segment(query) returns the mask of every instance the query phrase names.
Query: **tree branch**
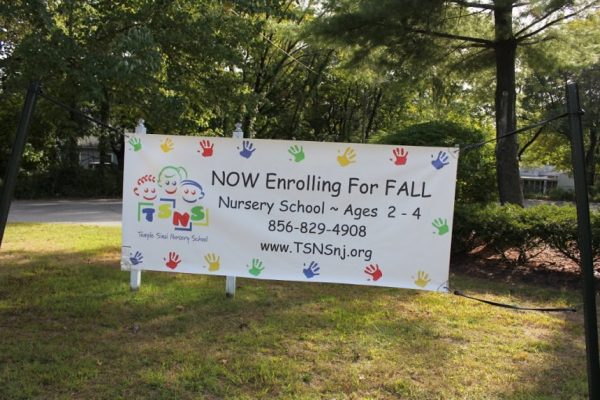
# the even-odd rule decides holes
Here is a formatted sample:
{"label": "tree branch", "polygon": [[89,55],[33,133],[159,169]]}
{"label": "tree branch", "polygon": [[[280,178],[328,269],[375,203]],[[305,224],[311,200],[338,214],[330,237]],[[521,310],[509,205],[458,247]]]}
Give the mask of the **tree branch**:
{"label": "tree branch", "polygon": [[475,52],[475,53],[467,55],[467,56],[460,60],[455,63],[451,64],[455,67],[460,66],[458,65],[464,64],[482,54],[489,49],[485,48],[484,48],[480,50]]}
{"label": "tree branch", "polygon": [[515,33],[515,36],[518,36],[529,29],[533,26],[539,23],[552,15],[552,14],[560,9],[560,6],[554,8],[550,11],[538,18]]}
{"label": "tree branch", "polygon": [[479,38],[459,35],[442,32],[432,31],[424,29],[409,29],[410,32],[417,33],[432,36],[443,38],[451,40],[459,40],[467,42],[483,44],[486,47],[492,47],[494,43],[490,40]]}
{"label": "tree branch", "polygon": [[520,37],[519,35],[536,24],[540,22],[558,10],[558,8],[551,11],[537,21],[520,30],[515,35],[517,42],[521,42],[532,36],[533,36],[542,31],[553,25],[570,18],[578,15],[584,11],[592,7],[595,4],[592,2],[578,10],[568,14],[559,17],[554,20],[547,23],[535,30]]}
{"label": "tree branch", "polygon": [[532,145],[542,132],[545,127],[543,126],[539,128],[533,136],[519,151],[517,156],[520,161],[522,156],[522,155],[528,147]]}
{"label": "tree branch", "polygon": [[495,9],[495,5],[491,4],[487,4],[477,3],[467,1],[457,0],[451,0],[453,1],[449,1],[449,3],[453,3],[464,7],[473,8],[478,8],[490,10],[494,10]]}
{"label": "tree branch", "polygon": [[488,12],[488,10],[480,10],[469,13],[463,14],[462,14],[455,16],[444,17],[444,21],[449,21],[455,19],[459,19],[468,17],[472,16],[477,15]]}
{"label": "tree branch", "polygon": [[527,46],[541,43],[556,39],[556,36],[550,35],[547,36],[536,40],[526,41],[520,42],[520,45],[523,46]]}

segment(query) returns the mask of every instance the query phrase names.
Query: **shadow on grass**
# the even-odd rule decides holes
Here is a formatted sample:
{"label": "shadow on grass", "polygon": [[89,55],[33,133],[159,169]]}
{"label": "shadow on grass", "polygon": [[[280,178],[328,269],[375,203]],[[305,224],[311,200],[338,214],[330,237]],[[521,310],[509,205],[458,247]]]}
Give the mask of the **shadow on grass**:
{"label": "shadow on grass", "polygon": [[[495,368],[512,382],[490,389],[493,398],[565,398],[580,392],[581,380],[572,378],[581,368],[577,321],[565,321],[564,328],[548,336],[543,327],[561,319],[530,320],[531,327],[519,325],[519,315],[470,304],[455,297],[415,291],[345,285],[297,283],[238,279],[239,287],[235,299],[224,298],[224,280],[218,277],[144,272],[140,292],[129,292],[127,273],[118,270],[118,250],[112,246],[90,252],[52,252],[41,255],[18,251],[0,256],[0,394],[7,398],[215,398],[403,398],[412,399],[445,398],[484,398],[486,375]],[[516,329],[524,339],[507,345],[501,338],[494,342],[494,331]],[[575,354],[566,364],[575,371],[561,378],[558,373],[565,354]],[[559,385],[577,385],[560,392],[564,397],[552,397]],[[505,328],[492,323],[499,316],[510,323]],[[541,369],[536,362],[538,353],[549,360]],[[484,385],[473,389],[476,379],[484,379]],[[468,367],[482,370],[482,378]],[[486,354],[496,345],[498,353]],[[572,343],[560,338],[566,334]]]}
{"label": "shadow on grass", "polygon": [[[584,339],[583,312],[581,311],[576,314],[561,314],[554,317],[561,326],[550,333],[525,326],[514,334],[521,335],[524,339],[524,344],[517,353],[512,356],[512,362],[519,373],[515,375],[515,385],[499,398],[512,400],[565,399],[588,399],[587,379],[585,358],[586,356]],[[544,362],[532,363],[535,358],[540,358]]]}

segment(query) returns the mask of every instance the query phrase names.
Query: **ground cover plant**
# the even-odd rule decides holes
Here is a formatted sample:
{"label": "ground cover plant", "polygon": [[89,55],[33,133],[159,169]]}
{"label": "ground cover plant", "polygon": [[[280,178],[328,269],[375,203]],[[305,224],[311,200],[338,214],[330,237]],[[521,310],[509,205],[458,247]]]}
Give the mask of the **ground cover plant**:
{"label": "ground cover plant", "polygon": [[[223,277],[159,273],[144,273],[140,292],[129,292],[127,273],[119,270],[120,228],[43,224],[9,224],[0,256],[0,399],[132,399],[573,399],[585,399],[587,390],[582,312],[546,314],[518,312],[496,308],[451,295],[416,291],[342,285],[296,283],[239,279],[235,299],[225,299]],[[580,306],[580,294],[575,290],[503,283],[452,274],[450,285],[467,293],[497,301],[544,307]]]}

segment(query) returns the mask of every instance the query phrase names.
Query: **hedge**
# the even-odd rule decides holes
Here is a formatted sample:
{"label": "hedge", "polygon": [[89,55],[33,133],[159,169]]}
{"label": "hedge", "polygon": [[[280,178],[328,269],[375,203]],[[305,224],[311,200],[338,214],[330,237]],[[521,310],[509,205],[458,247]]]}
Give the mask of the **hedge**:
{"label": "hedge", "polygon": [[96,170],[77,167],[71,168],[61,167],[48,171],[35,171],[31,172],[23,171],[19,174],[15,190],[15,198],[22,199],[57,198],[88,198],[111,197],[122,197],[122,173],[114,166]]}
{"label": "hedge", "polygon": [[[454,215],[452,248],[454,253],[466,253],[480,246],[493,250],[506,260],[514,261],[522,265],[548,247],[556,250],[570,259],[579,263],[579,252],[577,240],[577,219],[575,206],[542,205],[526,208],[510,205],[503,206],[495,204],[482,205],[478,204],[457,204]],[[592,211],[591,218],[593,243],[600,243],[600,211]],[[593,256],[595,262],[600,260],[600,248],[594,247]],[[511,260],[508,254],[508,250],[517,250],[518,255],[516,260]]]}
{"label": "hedge", "polygon": [[[449,121],[433,121],[410,126],[388,134],[381,132],[371,138],[370,142],[381,144],[453,147],[459,144],[466,144],[477,143],[488,138],[485,132]],[[458,203],[488,202],[497,199],[497,194],[493,150],[493,146],[483,146],[460,154],[458,166],[456,190],[456,198]]]}

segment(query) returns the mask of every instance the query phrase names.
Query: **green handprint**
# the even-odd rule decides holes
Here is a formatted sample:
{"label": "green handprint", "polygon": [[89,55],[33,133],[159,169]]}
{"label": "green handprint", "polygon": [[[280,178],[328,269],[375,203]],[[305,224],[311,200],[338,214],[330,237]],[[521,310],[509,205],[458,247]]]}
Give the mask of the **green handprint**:
{"label": "green handprint", "polygon": [[252,262],[252,266],[249,270],[249,273],[254,276],[259,276],[262,272],[264,270],[264,266],[263,266],[261,261],[257,259],[253,259]]}
{"label": "green handprint", "polygon": [[136,152],[140,150],[141,150],[142,146],[141,141],[139,138],[135,137],[131,137],[128,142],[133,148],[134,151]]}
{"label": "green handprint", "polygon": [[288,149],[288,153],[289,153],[294,157],[294,161],[297,162],[304,160],[305,156],[302,146],[294,145],[293,145]]}
{"label": "green handprint", "polygon": [[438,230],[437,235],[441,236],[449,232],[449,228],[447,223],[447,219],[437,218],[432,222],[432,226]]}

